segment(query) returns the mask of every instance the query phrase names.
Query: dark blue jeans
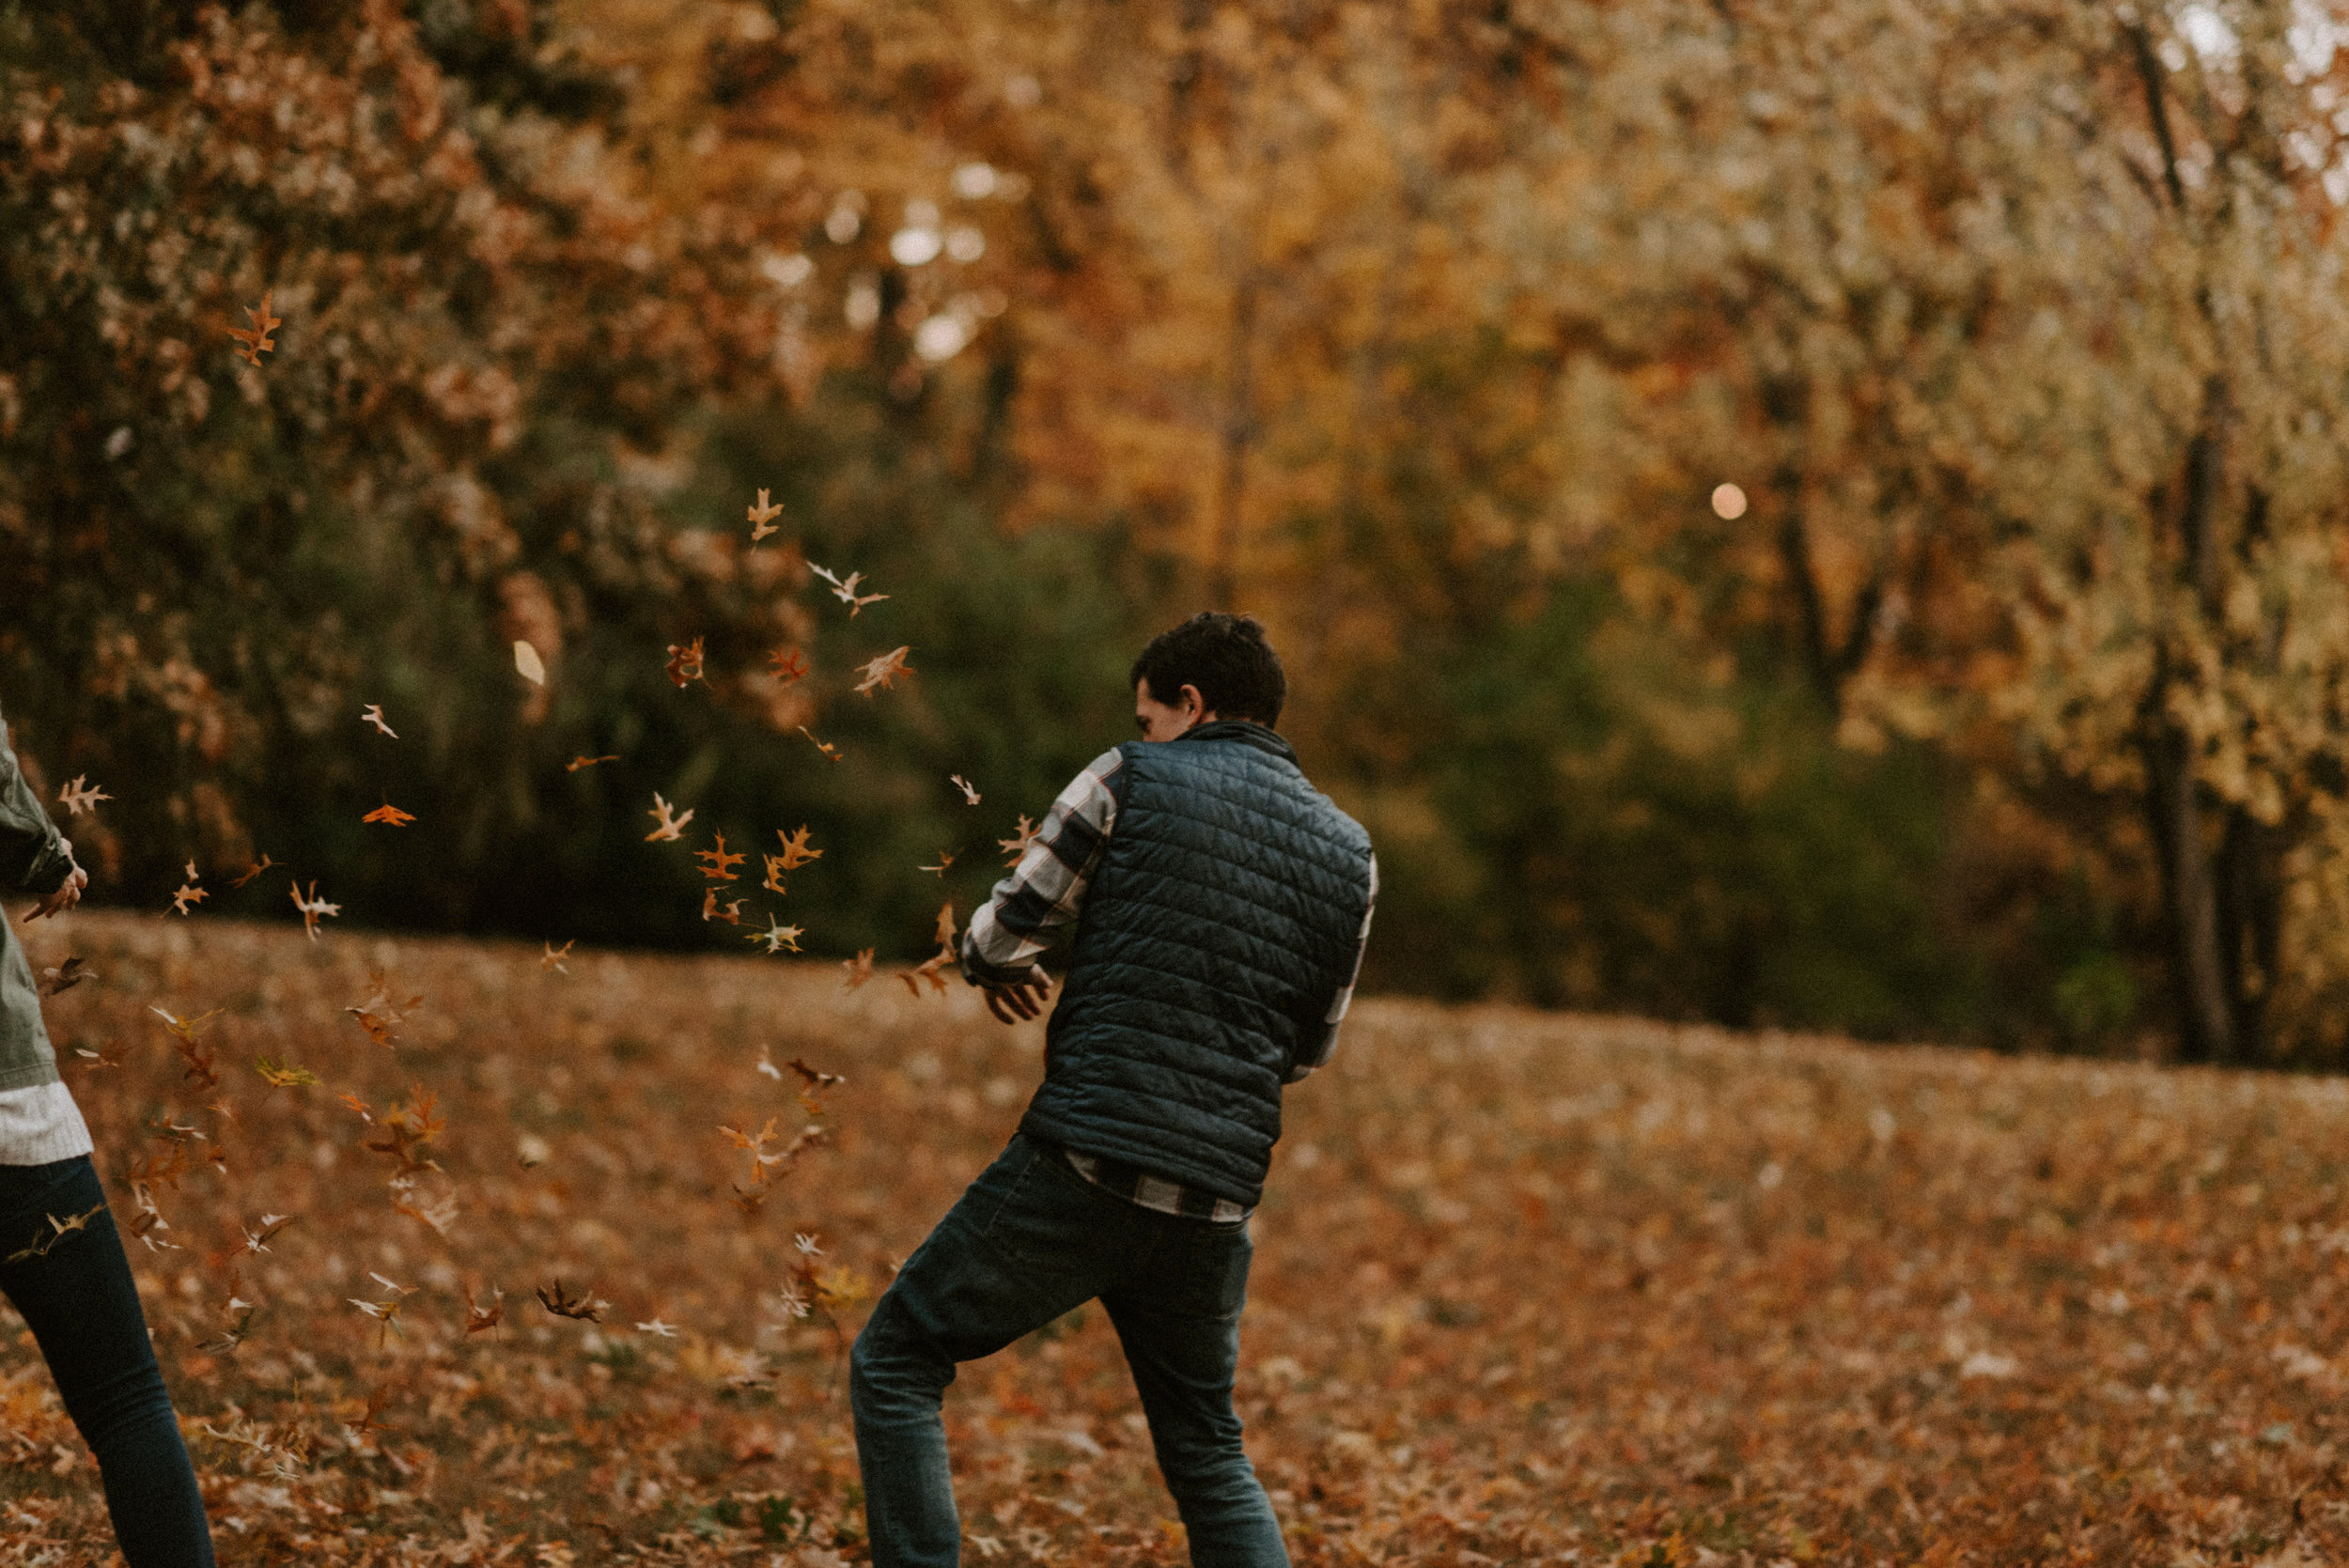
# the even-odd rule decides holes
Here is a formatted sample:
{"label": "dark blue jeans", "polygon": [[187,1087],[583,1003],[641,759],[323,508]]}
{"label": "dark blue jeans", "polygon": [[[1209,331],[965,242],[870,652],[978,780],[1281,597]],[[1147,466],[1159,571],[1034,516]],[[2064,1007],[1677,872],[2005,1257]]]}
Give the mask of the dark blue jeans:
{"label": "dark blue jeans", "polygon": [[857,1340],[851,1358],[851,1397],[874,1567],[957,1564],[961,1545],[940,1406],[958,1363],[985,1357],[1097,1296],[1116,1329],[1134,1377],[1163,1476],[1187,1528],[1192,1561],[1204,1568],[1258,1568],[1288,1561],[1270,1505],[1245,1454],[1232,1392],[1252,1245],[1244,1223],[1220,1225],[1141,1208],[1083,1180],[1058,1149],[1017,1135],[905,1264]]}
{"label": "dark blue jeans", "polygon": [[200,1494],[156,1359],[126,1256],[110,1210],[101,1211],[79,1231],[57,1235],[48,1217],[70,1219],[104,1203],[103,1190],[87,1156],[39,1166],[0,1166],[0,1259],[41,1238],[55,1236],[44,1253],[0,1265],[0,1289],[31,1328],[70,1415],[96,1458],[117,1539],[129,1568],[210,1568],[214,1557]]}

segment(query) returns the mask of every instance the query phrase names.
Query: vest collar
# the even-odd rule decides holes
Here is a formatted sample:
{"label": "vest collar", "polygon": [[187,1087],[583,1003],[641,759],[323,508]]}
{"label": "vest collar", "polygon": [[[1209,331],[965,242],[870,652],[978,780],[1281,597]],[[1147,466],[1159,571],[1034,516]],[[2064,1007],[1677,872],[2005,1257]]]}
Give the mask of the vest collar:
{"label": "vest collar", "polygon": [[1238,741],[1277,756],[1292,764],[1297,762],[1296,753],[1288,742],[1273,729],[1252,721],[1242,720],[1218,720],[1196,725],[1175,737],[1175,742],[1191,741]]}

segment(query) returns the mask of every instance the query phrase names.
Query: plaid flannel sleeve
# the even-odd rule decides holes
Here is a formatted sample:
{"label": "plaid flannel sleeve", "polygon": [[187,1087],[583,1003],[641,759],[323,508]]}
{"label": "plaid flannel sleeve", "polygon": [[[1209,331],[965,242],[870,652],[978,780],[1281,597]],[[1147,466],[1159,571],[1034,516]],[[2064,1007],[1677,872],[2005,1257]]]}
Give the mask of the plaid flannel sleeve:
{"label": "plaid flannel sleeve", "polygon": [[26,782],[10,745],[6,723],[0,722],[0,889],[12,893],[46,895],[58,890],[71,870],[72,862],[61,846],[61,833]]}
{"label": "plaid flannel sleeve", "polygon": [[995,886],[989,901],[971,916],[962,946],[962,967],[966,979],[977,986],[1008,984],[1024,977],[1057,928],[1076,920],[1101,854],[1114,828],[1124,784],[1122,756],[1114,749],[1097,758],[1060,793],[1040,829],[1011,873]]}
{"label": "plaid flannel sleeve", "polygon": [[1301,1038],[1294,1064],[1283,1081],[1297,1082],[1331,1060],[1339,1030],[1350,1004],[1367,943],[1378,889],[1378,874],[1375,854],[1370,862],[1368,893],[1352,971],[1346,983],[1336,990],[1320,1022],[1318,1032]]}

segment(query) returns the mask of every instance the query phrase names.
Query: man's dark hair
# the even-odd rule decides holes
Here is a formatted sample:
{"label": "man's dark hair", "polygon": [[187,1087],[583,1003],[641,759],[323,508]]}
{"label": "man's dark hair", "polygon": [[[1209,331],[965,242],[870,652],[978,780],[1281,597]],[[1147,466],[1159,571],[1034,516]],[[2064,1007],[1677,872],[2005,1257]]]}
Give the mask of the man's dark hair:
{"label": "man's dark hair", "polygon": [[1185,685],[1196,686],[1207,709],[1223,719],[1246,719],[1270,727],[1276,725],[1285,698],[1285,677],[1280,660],[1268,643],[1263,626],[1252,617],[1208,611],[1154,637],[1132,666],[1128,683],[1137,687],[1146,679],[1153,699],[1174,703]]}

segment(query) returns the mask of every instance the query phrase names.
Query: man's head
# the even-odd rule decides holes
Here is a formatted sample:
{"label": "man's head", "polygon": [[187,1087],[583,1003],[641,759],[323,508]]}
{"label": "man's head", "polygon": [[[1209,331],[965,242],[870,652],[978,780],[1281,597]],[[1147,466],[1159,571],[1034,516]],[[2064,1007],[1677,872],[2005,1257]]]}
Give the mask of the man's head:
{"label": "man's head", "polygon": [[1252,617],[1205,612],[1154,638],[1135,662],[1129,675],[1135,689],[1137,722],[1145,740],[1171,740],[1197,723],[1221,719],[1248,720],[1270,727],[1277,724],[1285,695],[1285,678],[1279,659],[1267,642],[1263,627]]}

